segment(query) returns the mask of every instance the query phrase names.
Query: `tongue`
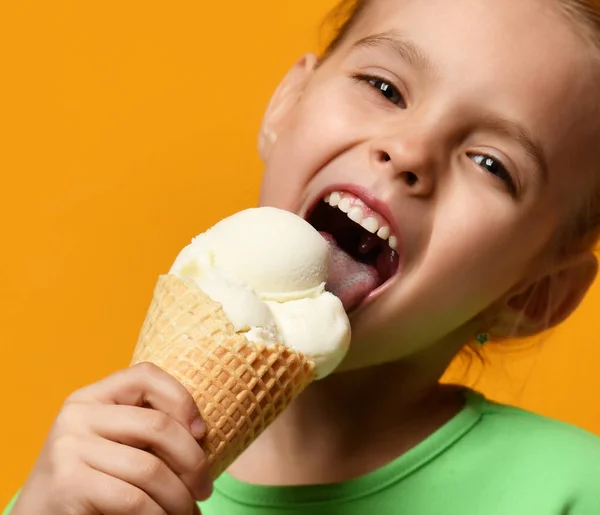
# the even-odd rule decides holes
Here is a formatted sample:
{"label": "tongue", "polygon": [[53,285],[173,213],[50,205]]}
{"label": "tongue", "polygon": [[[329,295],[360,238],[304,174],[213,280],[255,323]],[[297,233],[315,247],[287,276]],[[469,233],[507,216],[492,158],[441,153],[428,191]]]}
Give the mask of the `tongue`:
{"label": "tongue", "polygon": [[327,233],[322,233],[322,236],[328,241],[330,248],[330,268],[328,281],[326,285],[327,290],[337,296],[341,301],[346,311],[350,311],[355,307],[370,293],[380,285],[380,276],[376,269],[372,266],[359,262],[339,247],[333,237]]}

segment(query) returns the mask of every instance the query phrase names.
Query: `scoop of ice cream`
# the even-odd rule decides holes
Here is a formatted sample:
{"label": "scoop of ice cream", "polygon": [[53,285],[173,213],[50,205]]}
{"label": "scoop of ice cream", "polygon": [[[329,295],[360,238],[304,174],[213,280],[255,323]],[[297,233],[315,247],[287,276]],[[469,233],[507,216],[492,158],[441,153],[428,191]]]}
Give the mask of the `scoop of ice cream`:
{"label": "scoop of ice cream", "polygon": [[332,372],[345,356],[350,340],[350,328],[348,318],[339,299],[325,290],[329,263],[329,245],[308,222],[288,211],[265,207],[245,210],[226,218],[204,233],[198,236],[182,250],[169,272],[183,278],[188,277],[194,280],[203,291],[220,304],[237,332],[243,333],[250,341],[263,341],[267,344],[281,343],[310,357],[316,363],[316,377],[320,378]]}
{"label": "scoop of ice cream", "polygon": [[327,243],[319,233],[305,220],[290,212],[270,207],[263,207],[241,211],[217,223],[210,231],[214,253],[215,266],[240,278],[257,291],[262,299],[282,302],[318,295],[323,291],[328,272],[329,260],[329,249]]}
{"label": "scoop of ice cream", "polygon": [[339,299],[329,292],[325,292],[314,298],[307,298],[289,302],[267,302],[274,315],[283,341],[290,342],[294,349],[311,358],[315,362],[317,378],[330,374],[344,358],[348,348],[350,337],[348,318]]}

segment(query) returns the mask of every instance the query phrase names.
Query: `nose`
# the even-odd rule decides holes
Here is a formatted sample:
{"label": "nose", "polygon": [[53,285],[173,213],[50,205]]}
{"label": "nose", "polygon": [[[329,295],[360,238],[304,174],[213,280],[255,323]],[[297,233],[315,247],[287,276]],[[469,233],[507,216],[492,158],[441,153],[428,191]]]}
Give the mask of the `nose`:
{"label": "nose", "polygon": [[374,168],[389,173],[394,180],[399,180],[411,195],[426,197],[432,195],[435,188],[434,159],[432,145],[426,143],[425,138],[405,135],[383,138],[373,141],[371,148],[371,160]]}

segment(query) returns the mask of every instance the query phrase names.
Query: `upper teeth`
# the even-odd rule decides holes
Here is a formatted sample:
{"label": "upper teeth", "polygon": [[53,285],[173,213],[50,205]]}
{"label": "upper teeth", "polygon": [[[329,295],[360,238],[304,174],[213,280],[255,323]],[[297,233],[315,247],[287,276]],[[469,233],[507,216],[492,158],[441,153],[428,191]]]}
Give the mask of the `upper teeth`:
{"label": "upper teeth", "polygon": [[341,199],[341,195],[337,192],[333,192],[332,194],[326,197],[326,202],[327,202],[333,207],[337,207]]}
{"label": "upper teeth", "polygon": [[391,228],[383,223],[376,217],[366,212],[361,203],[351,203],[350,199],[342,196],[340,192],[333,192],[324,198],[325,202],[331,206],[336,207],[341,211],[347,214],[348,218],[361,226],[370,233],[375,234],[383,240],[387,240],[389,245],[393,250],[397,250],[398,245],[398,241],[396,236],[392,234]]}
{"label": "upper teeth", "polygon": [[349,213],[350,209],[350,203],[349,199],[345,198],[341,199],[338,205],[338,209],[345,213]]}

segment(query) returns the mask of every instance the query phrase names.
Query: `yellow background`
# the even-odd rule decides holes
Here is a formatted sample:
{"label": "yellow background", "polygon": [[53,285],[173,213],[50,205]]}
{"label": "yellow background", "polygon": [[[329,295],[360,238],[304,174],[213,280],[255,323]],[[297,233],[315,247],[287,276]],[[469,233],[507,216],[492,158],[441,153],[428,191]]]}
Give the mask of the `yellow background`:
{"label": "yellow background", "polygon": [[[318,48],[318,22],[333,0],[211,2],[200,0],[172,1],[18,1],[0,3],[0,239],[1,418],[0,431],[0,504],[4,504],[24,480],[66,394],[127,365],[157,274],[165,272],[178,251],[191,237],[226,215],[256,202],[261,169],[254,145],[262,112],[281,75],[301,52]],[[517,353],[504,348],[492,355],[479,384],[487,393],[600,433],[599,325],[600,291],[597,287],[574,318],[538,346]]]}

